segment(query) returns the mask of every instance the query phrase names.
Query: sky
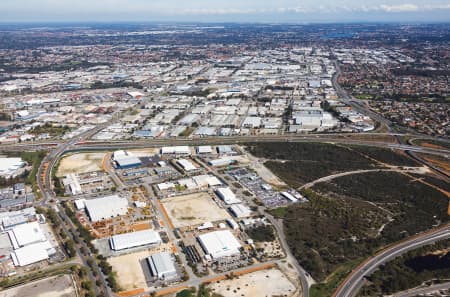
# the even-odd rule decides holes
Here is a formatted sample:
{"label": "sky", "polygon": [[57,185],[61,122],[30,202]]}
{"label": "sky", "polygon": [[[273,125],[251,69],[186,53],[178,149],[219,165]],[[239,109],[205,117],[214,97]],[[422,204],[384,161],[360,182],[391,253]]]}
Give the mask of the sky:
{"label": "sky", "polygon": [[450,22],[450,0],[69,0],[0,0],[0,22],[124,22],[128,21],[147,22],[242,22],[299,23],[330,22]]}

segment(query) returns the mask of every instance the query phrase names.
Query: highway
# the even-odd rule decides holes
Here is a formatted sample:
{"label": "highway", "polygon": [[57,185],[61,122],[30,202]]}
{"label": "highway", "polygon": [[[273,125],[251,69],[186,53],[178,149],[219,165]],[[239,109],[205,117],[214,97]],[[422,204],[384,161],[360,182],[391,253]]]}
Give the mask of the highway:
{"label": "highway", "polygon": [[381,265],[411,250],[430,244],[437,242],[437,241],[450,238],[450,229],[449,224],[436,230],[421,234],[387,248],[364,262],[351,272],[351,273],[338,288],[334,293],[332,297],[352,297],[356,296],[360,288],[364,285],[365,277],[373,273]]}
{"label": "highway", "polygon": [[449,290],[450,288],[450,282],[444,282],[446,283],[436,284],[430,285],[430,286],[411,289],[404,291],[391,295],[391,297],[413,297],[425,294],[434,294],[435,297],[437,292],[438,294],[440,290]]}

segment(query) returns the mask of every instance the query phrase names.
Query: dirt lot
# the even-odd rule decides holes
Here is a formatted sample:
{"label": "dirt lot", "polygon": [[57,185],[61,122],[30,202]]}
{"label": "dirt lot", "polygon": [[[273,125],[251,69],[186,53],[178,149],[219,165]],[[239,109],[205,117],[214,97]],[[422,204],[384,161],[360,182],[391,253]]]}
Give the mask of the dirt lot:
{"label": "dirt lot", "polygon": [[57,173],[57,177],[62,177],[70,173],[83,173],[95,171],[102,170],[102,164],[103,158],[105,154],[103,153],[83,153],[71,155],[62,159],[59,165]]}
{"label": "dirt lot", "polygon": [[110,258],[109,257],[108,261],[111,265],[113,269],[117,274],[117,279],[121,288],[124,290],[129,290],[138,288],[142,288],[146,289],[148,288],[146,279],[146,275],[149,276],[148,268],[146,265],[145,259],[151,255],[151,251],[142,251],[138,252]]}
{"label": "dirt lot", "polygon": [[0,297],[31,297],[29,296],[38,297],[77,297],[73,283],[71,277],[68,275],[63,275],[37,281],[24,285],[3,291],[0,292]]}
{"label": "dirt lot", "polygon": [[186,195],[173,197],[164,199],[162,203],[168,214],[174,226],[178,228],[196,225],[206,222],[211,222],[228,219],[229,217],[228,213],[223,209],[219,207],[207,193],[197,193]]}
{"label": "dirt lot", "polygon": [[160,153],[160,148],[147,148],[145,149],[137,149],[129,150],[129,152],[133,153],[135,156],[140,157],[147,157],[155,155]]}
{"label": "dirt lot", "polygon": [[298,290],[280,270],[276,269],[272,269],[268,270],[264,270],[238,276],[240,277],[229,280],[224,280],[217,283],[213,283],[208,286],[215,292],[225,297],[242,297],[240,296],[253,297],[288,296],[293,297],[299,296]]}

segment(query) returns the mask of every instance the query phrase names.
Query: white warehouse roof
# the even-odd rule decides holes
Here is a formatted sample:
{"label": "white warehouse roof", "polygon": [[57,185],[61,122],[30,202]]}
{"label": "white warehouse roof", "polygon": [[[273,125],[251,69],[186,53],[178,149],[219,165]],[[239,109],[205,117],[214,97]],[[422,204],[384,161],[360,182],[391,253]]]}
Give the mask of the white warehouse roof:
{"label": "white warehouse roof", "polygon": [[243,204],[234,204],[229,208],[235,217],[239,218],[246,217],[250,216],[251,212],[251,209],[245,205]]}
{"label": "white warehouse roof", "polygon": [[7,177],[13,176],[19,168],[23,167],[26,163],[20,158],[0,158],[0,176]]}
{"label": "white warehouse roof", "polygon": [[188,146],[174,146],[170,147],[162,147],[161,149],[161,153],[164,154],[184,154],[188,155],[192,153],[191,152]]}
{"label": "white warehouse roof", "polygon": [[193,176],[192,178],[196,183],[199,187],[209,186],[210,187],[221,185],[222,183],[216,176],[210,175],[199,175],[197,176]]}
{"label": "white warehouse roof", "polygon": [[228,230],[221,231],[216,231],[200,235],[198,238],[199,241],[206,254],[210,254],[213,259],[229,256],[235,255],[241,252],[239,250],[241,247],[241,245],[232,233]]}
{"label": "white warehouse roof", "polygon": [[32,222],[30,223],[22,224],[15,227],[8,231],[8,234],[13,245],[14,249],[28,245],[33,243],[42,242],[46,241],[46,238],[38,222]]}
{"label": "white warehouse roof", "polygon": [[100,198],[87,200],[84,203],[89,216],[91,221],[95,222],[107,219],[112,217],[126,214],[128,210],[128,202],[126,198],[122,198],[116,195],[113,195]]}
{"label": "white warehouse roof", "polygon": [[15,266],[24,266],[48,259],[50,255],[55,253],[54,249],[48,241],[43,241],[45,242],[40,242],[28,245],[15,250],[11,253],[11,257]]}
{"label": "white warehouse roof", "polygon": [[146,245],[153,245],[161,243],[161,239],[158,232],[149,229],[145,230],[128,233],[123,234],[115,235],[110,238],[110,243],[111,249],[116,251],[136,247]]}
{"label": "white warehouse roof", "polygon": [[234,204],[239,203],[242,201],[236,197],[229,187],[224,187],[222,188],[217,188],[215,192],[219,197],[221,199],[227,204]]}
{"label": "white warehouse roof", "polygon": [[198,146],[197,148],[197,152],[198,154],[207,153],[212,153],[213,151],[212,147],[210,146]]}
{"label": "white warehouse roof", "polygon": [[197,169],[197,167],[190,161],[186,159],[179,159],[178,158],[177,163],[182,166],[185,171],[192,171]]}
{"label": "white warehouse roof", "polygon": [[140,159],[135,156],[130,152],[122,150],[118,150],[120,151],[115,151],[113,154],[113,159],[119,167],[123,167],[136,166],[140,165],[141,163]]}
{"label": "white warehouse roof", "polygon": [[154,254],[147,258],[147,261],[149,265],[152,275],[157,277],[161,279],[169,279],[177,276],[176,268],[175,267],[174,262],[170,253],[168,252],[162,252],[160,253]]}

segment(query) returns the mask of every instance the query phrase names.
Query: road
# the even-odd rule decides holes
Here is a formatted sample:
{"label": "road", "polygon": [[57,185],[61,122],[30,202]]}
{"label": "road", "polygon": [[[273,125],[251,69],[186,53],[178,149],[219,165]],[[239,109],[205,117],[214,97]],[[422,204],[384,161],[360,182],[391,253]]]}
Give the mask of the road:
{"label": "road", "polygon": [[271,135],[249,136],[221,137],[188,138],[168,139],[151,139],[144,141],[126,141],[101,143],[95,142],[89,142],[71,147],[67,152],[71,152],[91,150],[109,150],[158,147],[164,146],[183,145],[202,145],[225,144],[241,144],[252,143],[275,142],[312,142],[331,143],[349,145],[361,145],[394,149],[405,151],[410,151],[438,155],[446,158],[450,158],[450,154],[449,150],[443,149],[422,147],[413,145],[399,144],[383,141],[370,141],[351,138],[353,134],[347,134],[345,135],[336,135],[333,137],[328,136],[294,135]]}
{"label": "road", "polygon": [[437,293],[441,290],[449,290],[450,288],[450,282],[447,282],[439,284],[434,284],[427,287],[416,288],[396,293],[396,294],[391,295],[391,297],[413,297],[418,296],[424,294],[433,293]]}
{"label": "road", "polygon": [[357,170],[344,172],[330,175],[320,178],[305,184],[302,186],[298,188],[298,190],[307,189],[313,187],[315,184],[325,182],[341,177],[351,175],[367,173],[374,172],[398,172],[403,173],[401,172],[410,173],[423,173],[424,168],[420,167],[393,167],[395,168],[383,169],[381,168],[377,169]]}
{"label": "road", "polygon": [[301,282],[303,293],[302,297],[309,297],[309,289],[311,285],[315,283],[311,276],[305,271],[303,267],[301,267],[297,260],[293,255],[290,249],[285,236],[283,229],[283,224],[282,220],[278,220],[266,212],[266,216],[275,228],[279,238],[281,244],[285,251],[288,262],[293,264],[299,274]]}
{"label": "road", "polygon": [[369,275],[375,271],[381,265],[409,251],[441,240],[450,238],[450,229],[449,224],[436,230],[421,234],[392,246],[382,251],[370,258],[354,269],[351,273],[338,288],[334,293],[332,297],[355,297],[359,290],[364,284],[365,280],[365,276]]}

